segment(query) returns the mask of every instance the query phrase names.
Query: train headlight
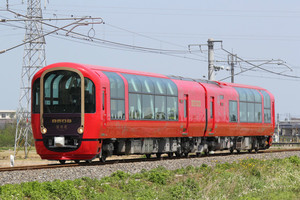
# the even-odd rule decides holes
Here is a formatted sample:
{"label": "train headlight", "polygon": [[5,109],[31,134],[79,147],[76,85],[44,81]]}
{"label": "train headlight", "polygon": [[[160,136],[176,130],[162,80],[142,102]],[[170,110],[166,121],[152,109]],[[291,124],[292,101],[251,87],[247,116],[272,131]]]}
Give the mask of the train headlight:
{"label": "train headlight", "polygon": [[78,128],[77,131],[79,134],[82,134],[84,130],[83,126],[82,126]]}
{"label": "train headlight", "polygon": [[47,129],[45,127],[41,127],[41,132],[42,134],[46,134],[47,133]]}

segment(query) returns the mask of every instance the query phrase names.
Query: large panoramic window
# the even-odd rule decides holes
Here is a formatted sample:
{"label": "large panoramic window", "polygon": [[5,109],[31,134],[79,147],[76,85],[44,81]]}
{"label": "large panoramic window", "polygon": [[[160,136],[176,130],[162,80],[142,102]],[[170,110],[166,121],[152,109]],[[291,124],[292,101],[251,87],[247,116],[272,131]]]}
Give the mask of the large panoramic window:
{"label": "large panoramic window", "polygon": [[111,107],[110,105],[111,111],[111,119],[118,120],[124,120],[125,118],[125,89],[123,80],[117,73],[111,72],[104,72],[106,71],[102,72],[109,78],[110,84],[110,101]]}
{"label": "large panoramic window", "polygon": [[132,120],[178,120],[178,107],[177,103],[178,99],[177,95],[177,86],[171,80],[167,79],[158,78],[136,75],[126,74],[122,74],[126,79],[128,83],[129,101],[129,119]]}
{"label": "large panoramic window", "polygon": [[262,107],[262,99],[260,94],[256,89],[240,88],[237,87],[235,88],[239,95],[239,101],[240,113],[239,111],[240,117],[240,122],[244,122],[257,123],[262,122],[262,111],[261,113]]}

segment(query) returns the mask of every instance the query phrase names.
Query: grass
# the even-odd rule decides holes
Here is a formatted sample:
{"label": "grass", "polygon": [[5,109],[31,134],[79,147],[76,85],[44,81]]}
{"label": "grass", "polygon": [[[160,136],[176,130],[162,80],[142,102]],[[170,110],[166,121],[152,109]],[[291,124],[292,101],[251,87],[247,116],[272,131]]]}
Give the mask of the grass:
{"label": "grass", "polygon": [[143,170],[139,173],[133,175],[122,171],[118,171],[107,177],[100,180],[88,178],[83,178],[72,181],[62,181],[56,180],[53,182],[32,182],[13,185],[9,185],[0,186],[0,199],[239,199],[246,199],[250,200],[263,199],[299,199],[300,195],[300,158],[296,156],[283,159],[265,160],[248,159],[233,163],[217,164],[214,168],[204,164],[198,167],[189,167],[171,171],[161,167],[149,171]]}

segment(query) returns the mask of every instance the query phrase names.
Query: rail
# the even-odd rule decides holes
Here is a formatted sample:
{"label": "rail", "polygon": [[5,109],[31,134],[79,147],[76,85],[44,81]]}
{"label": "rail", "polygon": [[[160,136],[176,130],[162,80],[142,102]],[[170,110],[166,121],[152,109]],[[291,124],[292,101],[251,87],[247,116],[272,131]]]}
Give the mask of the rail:
{"label": "rail", "polygon": [[[33,170],[44,169],[50,169],[59,168],[72,167],[89,166],[110,165],[118,163],[128,163],[141,162],[158,161],[164,159],[162,160],[181,159],[187,159],[184,157],[165,157],[157,158],[153,157],[155,158],[148,158],[150,159],[142,158],[121,159],[111,160],[109,160],[104,163],[99,161],[94,161],[90,163],[83,162],[79,163],[56,164],[40,165],[23,166],[9,167],[4,167],[0,168],[0,172],[15,171]],[[300,148],[293,148],[291,149],[271,149],[258,151],[258,153],[275,153],[279,152],[296,151],[300,151]],[[224,153],[218,153],[207,155],[211,157],[226,156],[232,156],[233,154],[226,153],[222,152]],[[241,152],[238,154],[253,154],[253,151],[252,153],[246,152]],[[188,157],[191,158],[196,158],[197,156],[192,154]],[[207,156],[202,156],[205,157]]]}

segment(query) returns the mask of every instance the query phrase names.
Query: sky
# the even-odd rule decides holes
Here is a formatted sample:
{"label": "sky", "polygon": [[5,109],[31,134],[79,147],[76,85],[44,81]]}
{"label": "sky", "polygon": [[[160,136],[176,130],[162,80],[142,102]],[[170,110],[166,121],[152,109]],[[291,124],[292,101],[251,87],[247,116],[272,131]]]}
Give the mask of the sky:
{"label": "sky", "polygon": [[[239,58],[235,66],[235,72],[240,74],[235,76],[235,83],[259,86],[269,90],[275,97],[275,113],[279,113],[281,117],[290,116],[300,117],[300,107],[298,103],[300,98],[300,66],[299,62],[300,32],[300,2],[296,0],[283,1],[275,0],[258,1],[220,0],[205,1],[193,0],[184,1],[174,0],[153,0],[149,1],[139,0],[119,0],[107,1],[91,0],[87,1],[81,0],[50,0],[42,2],[43,17],[55,19],[90,16],[96,18],[102,18],[105,23],[91,24],[84,26],[69,26],[68,29],[81,34],[80,36],[70,33],[67,37],[66,32],[58,31],[45,37],[46,43],[46,60],[47,64],[59,62],[72,62],[112,67],[186,77],[207,79],[208,55],[206,43],[208,39],[222,40],[222,43],[214,43],[215,65],[228,68],[228,52],[236,53]],[[0,110],[17,110],[20,93],[21,77],[24,47],[22,46],[0,54],[1,65],[0,80]],[[8,49],[22,43],[25,35],[25,22],[19,21],[17,22],[0,22],[0,50]],[[26,15],[27,0],[8,0],[10,10]],[[0,1],[0,19],[24,19],[6,11],[6,1]],[[61,27],[74,22],[65,20],[53,20],[46,22],[54,26]],[[216,81],[230,76],[230,72],[226,70],[216,71]],[[284,65],[274,61],[270,64],[262,65],[245,72],[249,68],[273,59],[284,61]],[[54,31],[53,27],[43,26],[44,33]],[[200,47],[195,45],[188,48],[189,44],[204,44]],[[250,61],[253,65],[240,61]],[[224,82],[230,82],[230,78],[226,78]]]}

